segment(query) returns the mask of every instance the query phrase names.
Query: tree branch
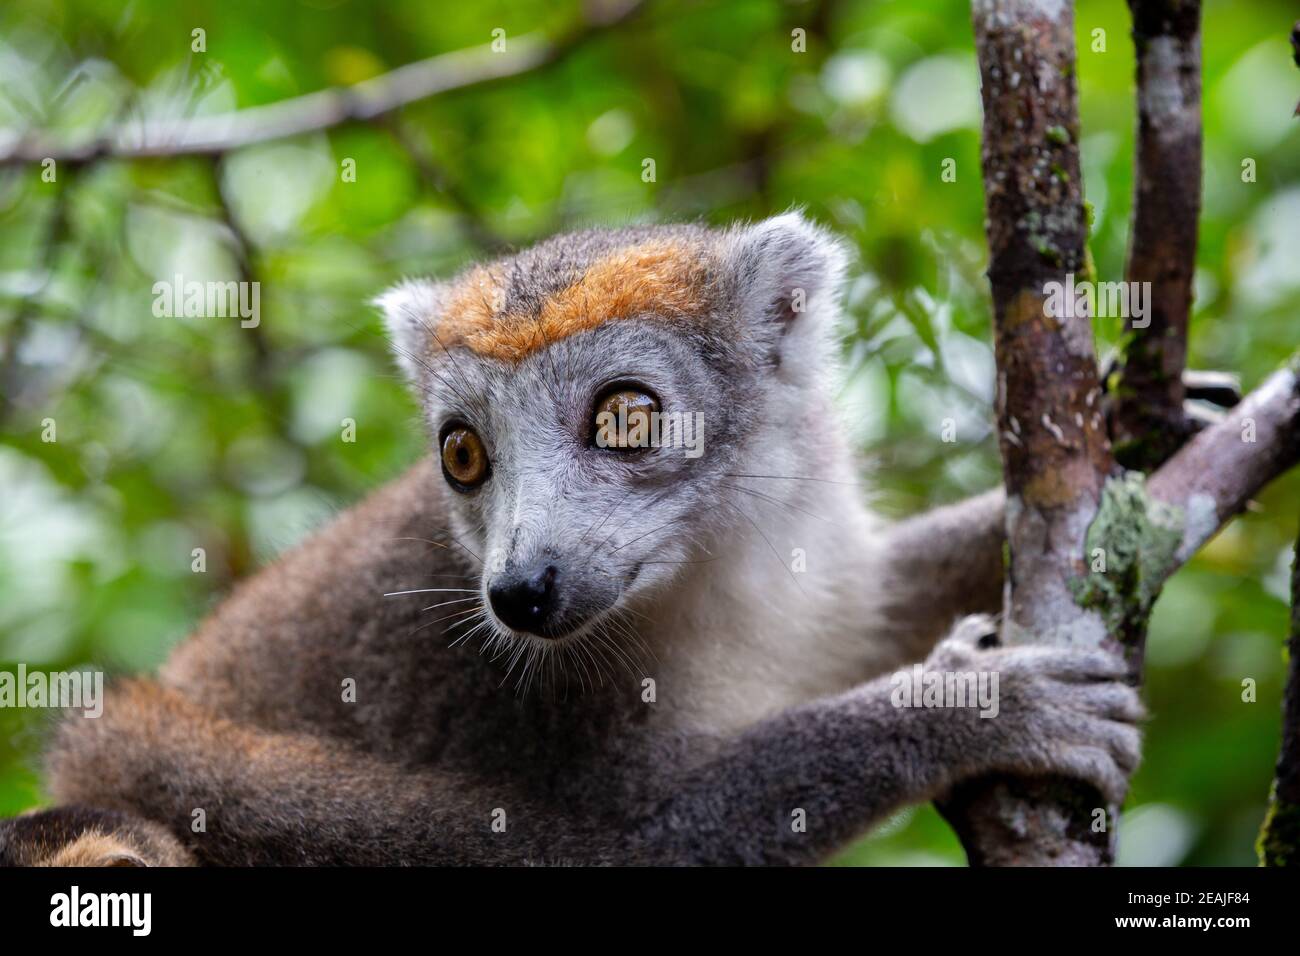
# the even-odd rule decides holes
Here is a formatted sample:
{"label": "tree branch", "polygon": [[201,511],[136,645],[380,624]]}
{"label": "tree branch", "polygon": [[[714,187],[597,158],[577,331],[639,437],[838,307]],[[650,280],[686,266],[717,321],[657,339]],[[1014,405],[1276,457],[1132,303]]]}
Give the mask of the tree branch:
{"label": "tree branch", "polygon": [[1262,866],[1300,866],[1300,537],[1298,537],[1292,566],[1290,635],[1287,644],[1289,662],[1287,682],[1284,691],[1282,737],[1267,814],[1261,828],[1257,847]]}
{"label": "tree branch", "polygon": [[1200,0],[1129,0],[1137,58],[1138,117],[1133,215],[1126,274],[1130,290],[1150,289],[1146,317],[1126,316],[1125,327],[1132,337],[1123,356],[1112,432],[1116,457],[1124,466],[1149,471],[1169,457],[1192,430],[1184,412],[1185,393],[1182,374],[1185,362],[1188,321],[1191,309],[1200,205],[1202,140],[1201,97]]}
{"label": "tree branch", "polygon": [[1004,639],[1008,641],[1061,639],[1099,641],[1105,636],[1099,620],[1076,605],[1065,584],[1079,569],[1084,536],[1112,463],[1100,408],[1101,395],[1088,316],[1066,309],[1062,315],[1049,315],[1047,286],[1080,267],[1084,259],[1085,225],[1080,178],[1072,10],[1069,4],[1031,0],[975,0],[975,22],[985,110],[983,160],[998,372],[997,415],[1008,502],[1007,526],[1010,555]]}
{"label": "tree branch", "polygon": [[414,102],[455,90],[461,90],[533,71],[560,61],[591,36],[627,21],[643,8],[645,0],[608,0],[591,6],[588,18],[556,40],[533,34],[507,38],[506,50],[495,53],[489,45],[438,55],[345,88],[328,89],[274,103],[215,116],[163,120],[150,123],[118,123],[91,138],[73,139],[44,130],[9,135],[0,131],[0,164],[40,161],[47,158],[81,163],[103,156],[134,158],[223,153],[237,148],[336,127],[349,122],[370,121]]}
{"label": "tree branch", "polygon": [[[1065,284],[1067,274],[1080,271],[1085,259],[1086,228],[1082,198],[1072,4],[1046,0],[974,0],[973,14],[984,110],[982,153],[999,387],[996,403],[1007,500],[1008,561],[1003,630],[1004,643],[1047,642],[1099,647],[1108,641],[1108,624],[1098,609],[1077,602],[1070,583],[1085,575],[1085,538],[1100,505],[1105,478],[1114,466],[1105,429],[1089,315],[1069,307],[1055,308],[1049,300],[1049,282]],[[941,808],[963,842],[972,865],[1044,864],[1098,865],[1111,860],[1110,835],[1090,827],[1098,796],[1073,781],[995,777],[971,781],[957,788]]]}
{"label": "tree branch", "polygon": [[[1101,575],[1074,579],[1082,582],[1123,581],[1113,604],[1104,600],[1085,602],[1101,609],[1114,633],[1123,639],[1136,676],[1141,668],[1146,618],[1165,581],[1273,479],[1300,462],[1300,356],[1272,375],[1221,420],[1197,435],[1144,483],[1116,476],[1107,485],[1107,502],[1089,529],[1102,537],[1112,565]],[[958,791],[941,808],[962,839],[973,864],[1109,863],[1110,851],[1068,807],[1075,797],[1067,784],[1000,779],[995,785],[979,781]],[[978,581],[979,565],[989,560],[988,529],[997,494],[988,494],[903,522],[908,532],[891,541],[891,559],[901,566],[951,574],[958,581]],[[929,600],[964,599],[961,586],[949,590],[945,584]],[[987,593],[964,592],[965,610],[979,610]],[[1289,691],[1288,707],[1300,707],[1300,690]],[[1110,584],[1083,592],[1110,597]],[[1133,492],[1116,503],[1115,488],[1133,488]],[[1288,710],[1289,727],[1300,726]],[[1292,650],[1292,672],[1300,650]],[[1128,529],[1114,526],[1117,521],[1130,522]]]}
{"label": "tree branch", "polygon": [[[1156,503],[1181,509],[1182,530],[1168,562],[1154,567],[1145,585],[1154,591],[1272,480],[1300,462],[1300,389],[1294,369],[1286,368],[1273,374],[1227,415],[1197,435],[1146,482],[1146,491]],[[897,620],[901,638],[910,643],[915,660],[962,614],[996,611],[1001,598],[1003,549],[1005,541],[1005,494],[1000,488],[899,521],[889,530],[886,546],[897,579],[890,582],[890,620]]]}
{"label": "tree branch", "polygon": [[1297,377],[1300,356],[1294,356],[1287,367],[1279,370],[1254,390],[1221,421],[1200,433],[1151,477],[1146,486],[1152,499],[1184,509],[1186,527],[1172,564],[1159,579],[1161,583],[1196,552],[1267,483],[1300,461],[1300,381]]}

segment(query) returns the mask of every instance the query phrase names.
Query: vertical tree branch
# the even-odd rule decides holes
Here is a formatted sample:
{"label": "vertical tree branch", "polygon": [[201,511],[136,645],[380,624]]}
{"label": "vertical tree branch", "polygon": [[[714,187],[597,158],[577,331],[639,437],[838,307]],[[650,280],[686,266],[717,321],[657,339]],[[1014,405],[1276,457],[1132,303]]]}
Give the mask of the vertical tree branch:
{"label": "vertical tree branch", "polygon": [[1148,472],[1175,452],[1190,432],[1183,408],[1187,328],[1191,308],[1200,203],[1202,140],[1201,103],[1200,0],[1129,0],[1137,60],[1138,117],[1133,217],[1126,272],[1130,295],[1149,288],[1148,315],[1126,317],[1125,328],[1131,335],[1120,373],[1113,429],[1116,456],[1123,465]]}
{"label": "vertical tree branch", "polygon": [[1011,644],[1024,640],[1100,641],[1106,634],[1099,618],[1076,604],[1066,582],[1081,572],[1084,536],[1099,502],[1104,478],[1113,466],[1100,412],[1100,394],[1089,317],[1067,308],[1053,315],[1047,286],[1083,266],[1085,229],[1079,160],[1072,7],[1055,0],[975,0],[975,22],[984,100],[983,163],[998,370],[997,413],[1007,495],[1008,567],[1004,639]]}
{"label": "vertical tree branch", "polygon": [[[984,112],[982,154],[999,385],[997,413],[1007,495],[1008,562],[1004,603],[1003,642],[1038,641],[1100,646],[1109,640],[1106,622],[1098,610],[1080,605],[1070,583],[1084,576],[1085,539],[1113,463],[1101,413],[1101,396],[1088,314],[1050,306],[1048,283],[1061,282],[1084,264],[1086,233],[1080,171],[1072,5],[1062,0],[975,0],[973,12]],[[960,787],[942,809],[962,839],[972,865],[1045,864],[1097,865],[1111,860],[1109,833],[1091,831],[1098,795],[1067,781],[995,779],[977,780]]]}
{"label": "vertical tree branch", "polygon": [[1289,663],[1283,702],[1282,739],[1268,811],[1260,833],[1258,848],[1261,863],[1266,866],[1300,866],[1300,538],[1298,538],[1292,566],[1290,635],[1287,644]]}
{"label": "vertical tree branch", "polygon": [[[1267,814],[1261,829],[1257,847],[1262,866],[1300,866],[1300,537],[1298,537],[1292,565],[1290,635],[1287,643],[1288,671],[1284,693],[1281,744]],[[1300,20],[1293,27],[1290,38],[1296,65],[1300,67]],[[1300,104],[1294,114],[1300,117]]]}

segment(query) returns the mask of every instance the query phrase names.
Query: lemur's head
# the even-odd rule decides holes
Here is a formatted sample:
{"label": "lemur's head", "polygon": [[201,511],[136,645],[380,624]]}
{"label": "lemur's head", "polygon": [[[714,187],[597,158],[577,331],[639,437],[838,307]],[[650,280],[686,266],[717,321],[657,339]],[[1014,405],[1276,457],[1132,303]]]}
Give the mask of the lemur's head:
{"label": "lemur's head", "polygon": [[558,236],[511,257],[476,266],[449,282],[405,281],[380,298],[397,357],[419,398],[449,494],[453,535],[482,561],[481,581],[498,635],[558,641],[584,633],[612,611],[666,587],[703,555],[730,528],[747,527],[747,511],[737,507],[736,478],[747,475],[816,476],[835,441],[822,386],[836,366],[832,326],[845,255],[838,241],[794,212],[751,225],[715,230],[695,225],[596,230]]}

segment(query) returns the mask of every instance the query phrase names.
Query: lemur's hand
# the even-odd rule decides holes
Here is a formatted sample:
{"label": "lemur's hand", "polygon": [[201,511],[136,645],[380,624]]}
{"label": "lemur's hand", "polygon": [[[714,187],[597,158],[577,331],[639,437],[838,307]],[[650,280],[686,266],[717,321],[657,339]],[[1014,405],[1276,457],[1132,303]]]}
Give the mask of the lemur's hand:
{"label": "lemur's hand", "polygon": [[939,644],[926,663],[924,669],[948,672],[980,672],[997,675],[996,716],[981,717],[977,708],[953,709],[945,744],[958,781],[996,771],[1020,775],[1051,775],[1078,778],[1096,787],[1108,802],[1121,803],[1127,789],[1128,778],[1140,761],[1140,733],[1135,725],[1145,714],[1136,690],[1125,682],[1126,666],[1116,655],[1103,651],[1044,646],[996,647],[996,629],[989,617],[964,618],[949,638]]}

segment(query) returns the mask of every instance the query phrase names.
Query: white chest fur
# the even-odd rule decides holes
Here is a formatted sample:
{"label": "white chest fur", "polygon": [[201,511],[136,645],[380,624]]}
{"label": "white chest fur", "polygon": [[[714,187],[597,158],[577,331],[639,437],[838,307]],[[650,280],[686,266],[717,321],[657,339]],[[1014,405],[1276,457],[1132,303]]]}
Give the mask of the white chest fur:
{"label": "white chest fur", "polygon": [[753,522],[743,521],[708,563],[697,565],[680,579],[670,596],[648,611],[655,624],[645,635],[655,654],[658,709],[673,726],[694,730],[733,731],[799,703],[846,689],[877,673],[882,651],[871,635],[879,630],[881,603],[877,522],[861,502],[861,492],[854,484],[822,488],[805,510],[747,507]]}

